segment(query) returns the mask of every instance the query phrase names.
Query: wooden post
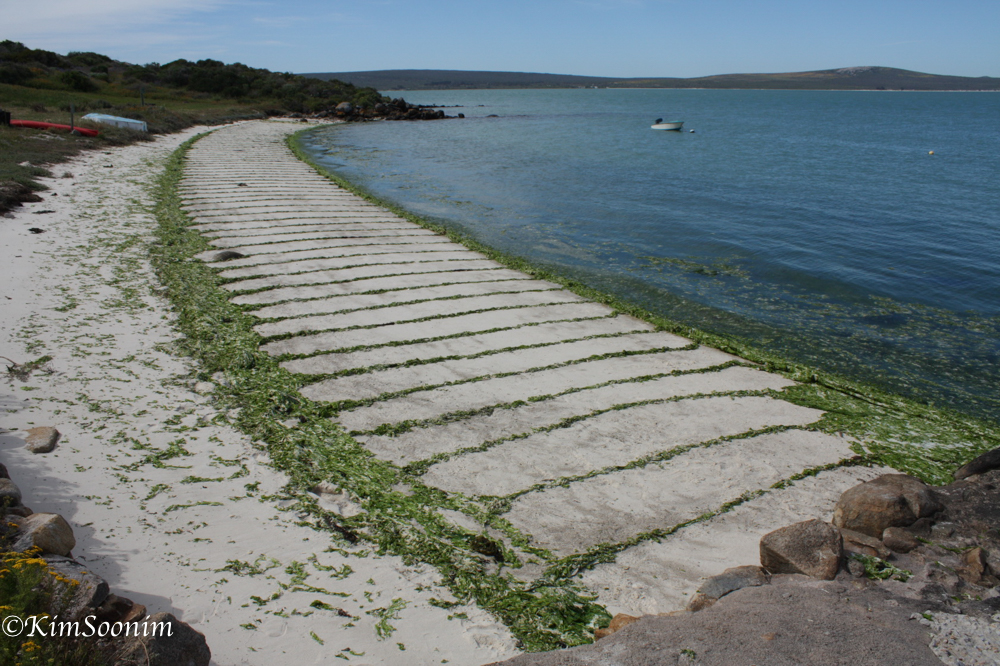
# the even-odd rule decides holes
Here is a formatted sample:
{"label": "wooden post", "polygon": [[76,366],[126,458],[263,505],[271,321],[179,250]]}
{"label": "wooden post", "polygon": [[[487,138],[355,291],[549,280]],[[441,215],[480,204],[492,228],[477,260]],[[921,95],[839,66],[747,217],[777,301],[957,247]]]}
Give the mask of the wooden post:
{"label": "wooden post", "polygon": [[144,96],[144,86],[140,86],[140,90],[141,104],[142,107],[145,107]]}
{"label": "wooden post", "polygon": [[70,121],[71,133],[73,133],[75,129],[75,105],[71,103],[71,117]]}

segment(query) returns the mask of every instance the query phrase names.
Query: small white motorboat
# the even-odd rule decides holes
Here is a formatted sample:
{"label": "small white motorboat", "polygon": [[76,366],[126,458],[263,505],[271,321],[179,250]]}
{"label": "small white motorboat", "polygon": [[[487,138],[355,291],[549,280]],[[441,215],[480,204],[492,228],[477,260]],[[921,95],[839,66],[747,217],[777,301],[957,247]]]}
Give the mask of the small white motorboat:
{"label": "small white motorboat", "polygon": [[658,118],[651,127],[651,129],[658,130],[667,130],[680,131],[684,121],[670,121],[664,122],[662,118]]}

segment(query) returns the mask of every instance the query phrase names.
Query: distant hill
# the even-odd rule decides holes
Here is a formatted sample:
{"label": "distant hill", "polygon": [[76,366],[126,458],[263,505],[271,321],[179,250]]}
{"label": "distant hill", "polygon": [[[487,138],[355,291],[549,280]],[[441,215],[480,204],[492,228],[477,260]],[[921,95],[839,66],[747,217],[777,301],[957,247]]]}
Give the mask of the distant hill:
{"label": "distant hill", "polygon": [[325,80],[336,79],[362,87],[370,87],[381,91],[402,90],[431,90],[512,88],[672,88],[850,90],[1000,90],[1000,77],[966,77],[930,74],[894,68],[867,66],[815,71],[768,74],[730,74],[691,78],[614,78],[535,73],[444,70],[391,70],[325,73],[307,73],[302,76]]}

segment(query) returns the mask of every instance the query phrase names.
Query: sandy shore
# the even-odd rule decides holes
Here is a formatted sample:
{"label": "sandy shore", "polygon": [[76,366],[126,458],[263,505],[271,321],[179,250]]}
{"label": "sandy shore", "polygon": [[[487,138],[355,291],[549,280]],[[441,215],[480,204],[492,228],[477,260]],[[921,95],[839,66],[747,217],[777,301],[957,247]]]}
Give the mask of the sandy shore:
{"label": "sandy shore", "polygon": [[[206,635],[216,664],[333,663],[335,656],[357,664],[480,664],[517,653],[509,632],[484,611],[468,605],[445,610],[428,604],[431,599],[452,599],[431,567],[405,565],[400,559],[333,542],[329,536],[297,524],[297,517],[283,509],[289,502],[266,497],[279,491],[287,480],[270,468],[258,445],[229,426],[207,398],[194,390],[191,365],[170,351],[178,335],[147,259],[153,221],[149,188],[171,151],[204,128],[195,128],[151,143],[87,154],[54,170],[74,177],[51,179],[43,202],[28,205],[0,221],[0,354],[22,363],[48,354],[54,360],[23,382],[6,378],[0,381],[0,458],[22,490],[25,504],[37,511],[61,513],[73,526],[78,544],[73,554],[107,580],[114,592],[147,606],[150,612],[170,611]],[[23,449],[25,429],[45,425],[57,426],[63,436],[55,452],[36,456]]]}

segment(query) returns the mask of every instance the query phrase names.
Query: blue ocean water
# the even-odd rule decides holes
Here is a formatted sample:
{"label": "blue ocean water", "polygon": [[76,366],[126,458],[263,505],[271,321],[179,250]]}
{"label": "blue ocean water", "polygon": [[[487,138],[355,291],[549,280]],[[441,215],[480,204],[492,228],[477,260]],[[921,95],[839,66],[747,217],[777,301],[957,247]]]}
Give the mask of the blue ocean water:
{"label": "blue ocean water", "polygon": [[[631,301],[680,322],[742,339],[783,356],[934,403],[1000,421],[1000,122],[1000,93],[962,93],[570,89],[566,90],[405,92],[409,103],[462,106],[445,111],[467,115],[462,120],[355,124],[314,129],[304,143],[320,164],[377,195],[492,246]],[[658,117],[685,120],[684,132],[653,132],[648,126]]]}

